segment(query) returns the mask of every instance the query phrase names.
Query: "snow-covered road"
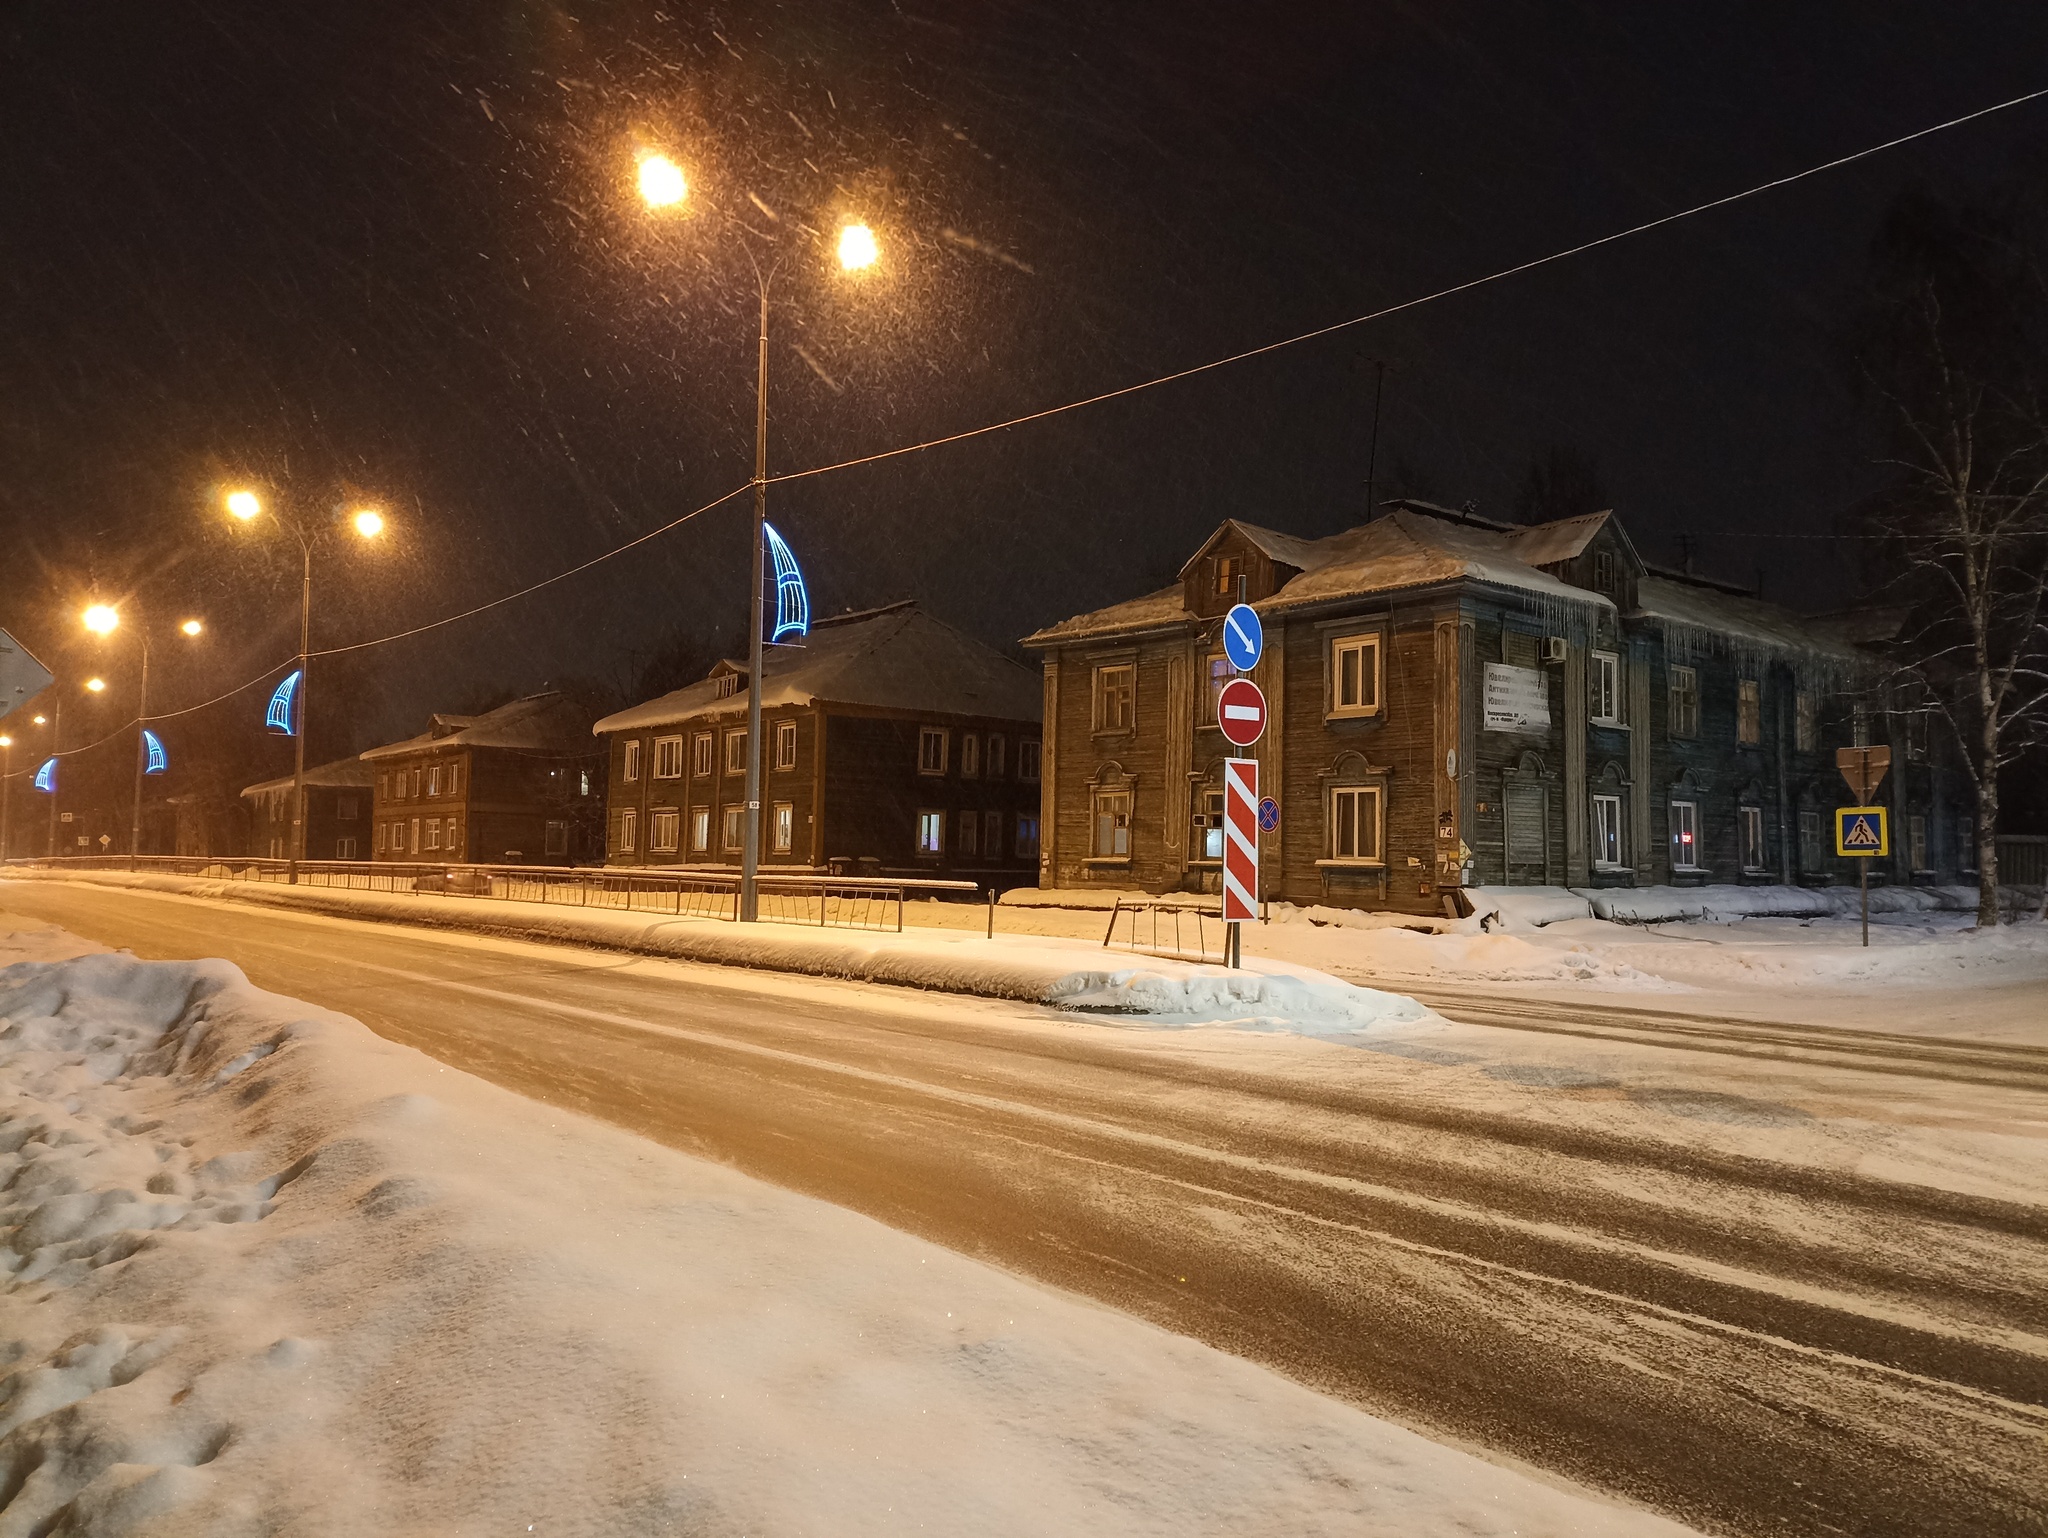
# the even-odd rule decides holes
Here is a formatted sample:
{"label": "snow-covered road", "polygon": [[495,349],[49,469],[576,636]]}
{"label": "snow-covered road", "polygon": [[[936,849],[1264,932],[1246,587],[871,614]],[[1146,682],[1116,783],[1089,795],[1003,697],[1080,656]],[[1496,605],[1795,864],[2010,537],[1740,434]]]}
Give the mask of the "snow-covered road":
{"label": "snow-covered road", "polygon": [[2048,1521],[2037,1473],[2048,1453],[2048,1210],[2042,1206],[2048,1053],[2014,1048],[1988,1072],[1967,1044],[1869,1045],[1882,1057],[1686,1039],[1684,1032],[1509,1030],[1467,1024],[1360,1047],[1232,1032],[1145,1032],[1065,1019],[1039,1008],[811,982],[55,884],[12,884],[0,906],[151,957],[227,956],[262,986],[355,1015],[377,1031],[535,1099],[584,1112],[1138,1314],[1439,1436],[1465,1440],[1730,1532],[2020,1533]]}

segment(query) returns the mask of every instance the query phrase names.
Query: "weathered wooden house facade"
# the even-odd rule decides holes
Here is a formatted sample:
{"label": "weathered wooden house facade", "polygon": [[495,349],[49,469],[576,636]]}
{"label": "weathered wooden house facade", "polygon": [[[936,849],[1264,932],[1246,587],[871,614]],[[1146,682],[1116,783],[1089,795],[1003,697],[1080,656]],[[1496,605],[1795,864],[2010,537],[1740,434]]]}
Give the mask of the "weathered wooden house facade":
{"label": "weathered wooden house facade", "polygon": [[[1030,670],[905,603],[817,621],[798,645],[772,647],[764,659],[761,864],[764,871],[880,873],[968,878],[999,886],[1030,883],[1038,866],[1039,770],[1038,680]],[[594,729],[609,743],[608,863],[621,866],[735,867],[740,863],[745,801],[747,681],[744,663],[726,661],[697,683],[600,720]]]}
{"label": "weathered wooden house facade", "polygon": [[[375,772],[356,757],[307,768],[303,778],[306,807],[306,858],[313,860],[356,860],[369,858],[372,821],[371,789]],[[292,829],[291,800],[293,777],[288,775],[244,788],[240,793],[250,812],[248,849],[260,858],[284,859],[290,857]],[[190,851],[201,855],[223,852],[208,848]],[[182,822],[180,854],[186,853]]]}
{"label": "weathered wooden house facade", "polygon": [[[1221,615],[1241,596],[1262,614],[1267,647],[1254,677],[1269,701],[1269,727],[1253,753],[1281,820],[1260,846],[1265,895],[1293,902],[1440,912],[1447,890],[1476,884],[1624,884],[1854,880],[1853,864],[1834,857],[1829,809],[1843,801],[1832,754],[1853,740],[1888,741],[1898,721],[1870,707],[1871,660],[1842,628],[1808,620],[1719,584],[1646,567],[1612,512],[1519,528],[1416,502],[1394,502],[1372,522],[1313,541],[1231,520],[1217,530],[1168,589],[1058,623],[1025,639],[1044,659],[1044,781],[1040,885],[1215,891],[1221,859],[1222,762],[1230,753],[1216,725],[1216,695],[1231,671],[1218,640]],[[1941,790],[1921,758],[1889,782],[1902,834],[1889,879],[1958,879],[1970,857],[1964,787]]]}
{"label": "weathered wooden house facade", "polygon": [[423,735],[365,751],[360,758],[374,774],[372,825],[367,834],[370,858],[392,861],[507,863],[562,865],[596,862],[603,856],[604,770],[602,750],[590,741],[590,714],[557,692],[543,692],[474,716],[435,714]]}

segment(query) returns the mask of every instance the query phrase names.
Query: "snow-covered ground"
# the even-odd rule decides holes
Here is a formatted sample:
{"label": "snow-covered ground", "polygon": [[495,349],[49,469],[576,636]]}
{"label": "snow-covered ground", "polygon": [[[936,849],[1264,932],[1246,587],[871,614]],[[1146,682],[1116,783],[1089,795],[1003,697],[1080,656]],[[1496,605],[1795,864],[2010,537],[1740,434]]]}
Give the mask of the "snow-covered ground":
{"label": "snow-covered ground", "polygon": [[45,930],[0,940],[0,1310],[0,1535],[749,1533],[1678,1534],[1679,1527],[1415,1436],[1231,1357],[815,1202],[496,1088],[376,1037],[353,1020],[254,989],[227,962],[141,962]]}

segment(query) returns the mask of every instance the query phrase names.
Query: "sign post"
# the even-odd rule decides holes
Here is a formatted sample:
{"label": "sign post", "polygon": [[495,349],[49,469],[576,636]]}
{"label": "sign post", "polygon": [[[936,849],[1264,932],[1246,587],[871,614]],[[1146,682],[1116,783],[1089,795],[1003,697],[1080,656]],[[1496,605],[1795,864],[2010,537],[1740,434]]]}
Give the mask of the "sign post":
{"label": "sign post", "polygon": [[[1258,918],[1260,833],[1266,808],[1272,808],[1272,822],[1277,825],[1277,808],[1271,800],[1260,802],[1257,759],[1236,757],[1224,761],[1224,833],[1221,916],[1226,927],[1226,966],[1241,967],[1242,924]],[[1236,750],[1250,749],[1261,737],[1267,724],[1268,706],[1262,692],[1250,678],[1239,676],[1228,681],[1219,692],[1217,703],[1218,727]],[[1263,631],[1257,612],[1241,601],[1224,616],[1222,640],[1227,659],[1240,676],[1255,668],[1263,652]]]}
{"label": "sign post", "polygon": [[1836,762],[1858,805],[1836,809],[1836,840],[1838,856],[1858,858],[1861,905],[1862,945],[1868,947],[1868,859],[1889,856],[1889,830],[1885,807],[1869,805],[1888,770],[1891,754],[1889,746],[1861,746],[1837,749]]}

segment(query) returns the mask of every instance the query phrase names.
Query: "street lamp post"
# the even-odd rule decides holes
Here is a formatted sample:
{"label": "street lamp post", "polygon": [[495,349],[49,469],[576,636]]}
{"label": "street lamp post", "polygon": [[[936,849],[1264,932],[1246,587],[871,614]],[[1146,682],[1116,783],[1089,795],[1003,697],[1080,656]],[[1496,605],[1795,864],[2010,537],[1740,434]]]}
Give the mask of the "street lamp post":
{"label": "street lamp post", "polygon": [[12,755],[13,739],[11,735],[0,734],[0,866],[8,859],[11,803]]}
{"label": "street lamp post", "polygon": [[[140,653],[137,718],[137,732],[130,837],[131,871],[138,870],[144,785],[149,761],[148,704],[150,649],[150,632],[146,622],[136,627]],[[118,610],[109,605],[95,604],[84,611],[83,622],[87,629],[104,638],[121,625]],[[178,628],[186,637],[197,637],[205,628],[198,619],[186,619]]]}
{"label": "street lamp post", "polygon": [[[768,394],[768,336],[770,291],[779,260],[763,270],[751,246],[743,243],[758,289],[757,399],[752,532],[745,792],[737,918],[743,922],[757,922],[762,800],[762,669],[764,660]],[[681,205],[689,190],[682,170],[666,155],[652,154],[640,158],[637,181],[642,200],[651,208],[659,210]],[[842,227],[836,251],[843,270],[858,271],[875,265],[880,250],[870,227],[855,222]]]}
{"label": "street lamp post", "polygon": [[[310,611],[312,587],[311,562],[315,533],[298,519],[273,512],[273,520],[293,533],[302,548],[301,607],[297,663],[298,681],[295,693],[294,754],[291,830],[288,848],[287,884],[297,884],[299,863],[305,858],[306,812],[304,793],[305,753],[309,716]],[[224,502],[229,513],[244,524],[252,521],[265,511],[262,500],[253,492],[245,489],[230,492]],[[385,525],[381,513],[365,507],[353,513],[349,522],[359,537],[370,540],[382,534]]]}
{"label": "street lamp post", "polygon": [[[59,820],[59,802],[63,777],[60,770],[53,773],[51,784],[46,858],[55,858]],[[59,758],[61,751],[61,714],[62,692],[54,694],[51,713],[50,756],[53,763]]]}

